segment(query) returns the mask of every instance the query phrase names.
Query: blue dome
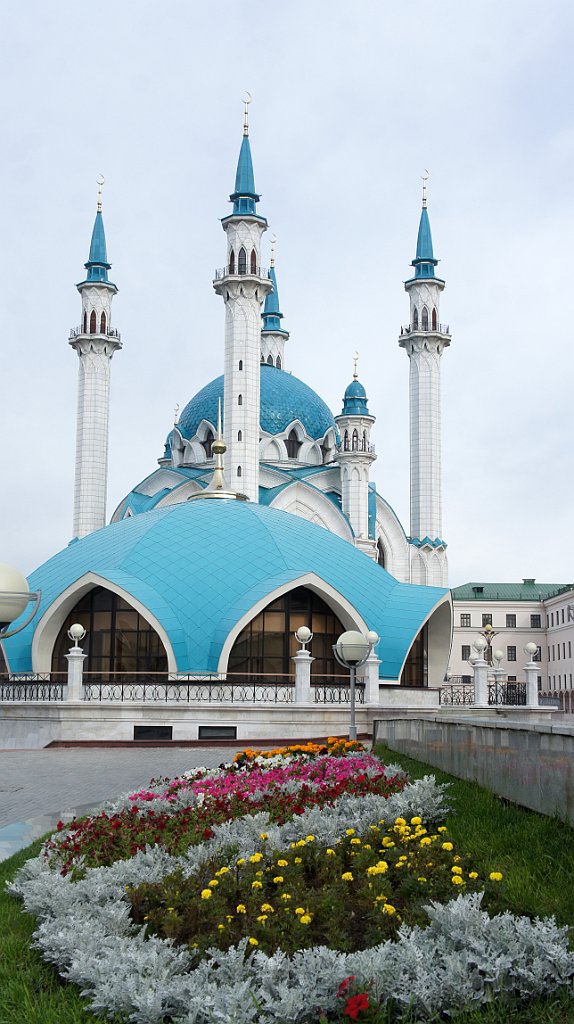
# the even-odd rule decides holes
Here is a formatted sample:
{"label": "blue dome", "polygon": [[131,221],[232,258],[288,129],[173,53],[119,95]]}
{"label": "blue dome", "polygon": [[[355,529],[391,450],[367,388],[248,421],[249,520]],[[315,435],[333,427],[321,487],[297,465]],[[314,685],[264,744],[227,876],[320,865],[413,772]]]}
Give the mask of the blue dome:
{"label": "blue dome", "polygon": [[180,672],[216,671],[225,641],[256,604],[286,585],[302,585],[296,581],[310,573],[344,598],[368,627],[379,632],[384,677],[397,679],[409,649],[424,621],[449,592],[443,589],[403,584],[347,542],[320,527],[289,513],[235,500],[197,500],[150,511],[106,527],[68,546],[33,573],[28,581],[32,590],[42,589],[40,609],[31,624],[4,643],[11,672],[30,671],[33,634],[48,609],[73,584],[92,572],[100,585],[114,584],[151,614],[161,626],[171,648],[171,663]]}
{"label": "blue dome", "polygon": [[[282,433],[290,423],[297,419],[302,423],[308,435],[316,440],[324,437],[329,428],[336,429],[332,413],[322,399],[306,384],[292,375],[264,362],[261,366],[260,421],[262,430],[272,435]],[[215,425],[217,421],[218,399],[223,403],[224,377],[220,376],[208,384],[192,398],[179,417],[178,427],[184,437],[191,438],[196,434],[200,422],[204,419]]]}
{"label": "blue dome", "polygon": [[342,415],[359,415],[364,414],[369,415],[366,392],[362,383],[355,378],[348,386],[344,394]]}

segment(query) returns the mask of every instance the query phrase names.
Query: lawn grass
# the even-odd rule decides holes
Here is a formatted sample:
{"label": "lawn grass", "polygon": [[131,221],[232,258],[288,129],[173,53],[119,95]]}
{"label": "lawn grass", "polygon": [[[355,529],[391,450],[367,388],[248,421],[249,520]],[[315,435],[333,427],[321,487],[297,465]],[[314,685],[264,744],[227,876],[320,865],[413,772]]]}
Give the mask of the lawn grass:
{"label": "lawn grass", "polygon": [[[515,913],[542,916],[553,914],[561,925],[574,926],[574,832],[568,825],[515,806],[474,784],[456,778],[378,745],[376,753],[386,762],[400,763],[413,780],[427,774],[434,774],[439,782],[451,782],[449,796],[454,812],[448,819],[450,836],[462,853],[470,854],[478,867],[502,870],[505,878],[504,901]],[[20,901],[5,893],[5,884],[28,858],[38,854],[43,840],[39,840],[0,865],[0,1024],[102,1024],[110,1018],[89,1014],[78,989],[61,981],[53,968],[42,960],[37,950],[29,948],[36,921],[22,912]],[[557,994],[517,1006],[499,1003],[482,1010],[460,1014],[451,1018],[452,1024],[574,1024],[574,999],[570,990],[562,990]],[[391,1024],[392,1016],[381,1012],[378,1024]]]}

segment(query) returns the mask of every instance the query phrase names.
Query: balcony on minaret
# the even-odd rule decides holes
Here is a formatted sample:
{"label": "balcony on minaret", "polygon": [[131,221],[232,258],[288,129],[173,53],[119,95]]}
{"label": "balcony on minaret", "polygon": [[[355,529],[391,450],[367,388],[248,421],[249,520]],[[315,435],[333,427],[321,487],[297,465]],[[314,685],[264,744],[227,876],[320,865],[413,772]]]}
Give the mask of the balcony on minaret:
{"label": "balcony on minaret", "polygon": [[401,326],[400,336],[416,333],[431,333],[440,334],[447,338],[451,338],[449,325],[436,322],[435,323],[422,321],[420,324],[410,324]]}
{"label": "balcony on minaret", "polygon": [[112,338],[120,342],[121,338],[120,332],[116,329],[111,328],[107,328],[102,331],[98,329],[92,331],[84,328],[84,326],[80,325],[78,327],[70,329],[69,340],[72,341],[81,336],[90,336]]}
{"label": "balcony on minaret", "polygon": [[261,266],[255,266],[248,260],[243,264],[239,262],[233,264],[229,264],[221,268],[216,269],[214,273],[214,280],[218,281],[228,277],[248,277],[260,279],[270,279],[269,269]]}
{"label": "balcony on minaret", "polygon": [[353,435],[352,437],[346,436],[337,444],[337,453],[367,454],[374,455],[376,450],[374,445],[366,440],[365,437],[360,437]]}

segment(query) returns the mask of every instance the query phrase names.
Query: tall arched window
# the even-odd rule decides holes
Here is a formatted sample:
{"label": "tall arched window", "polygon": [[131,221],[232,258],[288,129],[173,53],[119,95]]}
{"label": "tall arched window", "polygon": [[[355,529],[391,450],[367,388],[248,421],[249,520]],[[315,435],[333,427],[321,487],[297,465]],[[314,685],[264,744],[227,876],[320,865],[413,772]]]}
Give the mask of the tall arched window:
{"label": "tall arched window", "polygon": [[379,537],[377,544],[377,562],[383,567],[385,567],[385,554],[383,546],[381,541]]}
{"label": "tall arched window", "polygon": [[361,448],[362,452],[367,450],[367,438],[366,431],[363,431],[362,438]]}
{"label": "tall arched window", "polygon": [[296,431],[294,429],[290,431],[287,439],[286,444],[288,458],[292,459],[296,459],[302,444],[297,435]]}
{"label": "tall arched window", "polygon": [[231,249],[229,257],[229,275],[235,275],[235,256],[234,251],[235,250]]}
{"label": "tall arched window", "polygon": [[213,432],[210,430],[208,430],[203,442],[201,442],[205,452],[207,458],[211,458],[213,453],[212,450],[212,445],[215,438]]}
{"label": "tall arched window", "polygon": [[263,353],[261,353],[260,360],[260,362],[262,365],[265,361]]}
{"label": "tall arched window", "polygon": [[115,673],[166,672],[168,667],[166,651],[159,636],[147,620],[118,595],[102,587],[96,587],[82,597],[68,616],[61,628],[54,646],[52,658],[52,671],[67,671],[66,655],[70,646],[67,631],[73,623],[80,622],[87,631],[83,646],[86,657],[83,671],[101,673],[109,677]]}
{"label": "tall arched window", "polygon": [[237,477],[241,477],[242,475],[242,467],[239,465],[237,468]]}
{"label": "tall arched window", "polygon": [[87,314],[88,313],[84,312],[83,317],[83,334],[87,333]]}
{"label": "tall arched window", "polygon": [[301,626],[307,626],[313,632],[311,675],[323,679],[344,674],[344,670],[338,667],[331,649],[345,628],[337,617],[321,597],[304,587],[298,587],[270,604],[261,612],[240,632],[229,655],[228,670],[229,674],[253,675],[264,674],[293,675],[292,659],[299,647],[293,633]]}
{"label": "tall arched window", "polygon": [[413,328],[414,330],[418,330],[418,310],[415,308],[413,312]]}
{"label": "tall arched window", "polygon": [[238,432],[237,438],[238,442],[242,442],[242,432],[240,429]]}
{"label": "tall arched window", "polygon": [[101,312],[100,323],[100,334],[106,334],[106,316],[105,312]]}
{"label": "tall arched window", "polygon": [[359,437],[357,429],[355,428],[352,435],[352,450],[356,452],[359,448]]}
{"label": "tall arched window", "polygon": [[242,406],[243,402],[242,396],[241,393],[238,397],[238,405],[241,406]]}
{"label": "tall arched window", "polygon": [[428,331],[428,326],[429,322],[428,315],[428,310],[426,306],[422,309],[422,331]]}
{"label": "tall arched window", "polygon": [[255,249],[253,248],[251,252],[250,263],[250,269],[252,274],[256,275],[257,271],[257,254]]}
{"label": "tall arched window", "polygon": [[90,334],[95,334],[96,332],[96,314],[94,310],[93,309],[90,315]]}
{"label": "tall arched window", "polygon": [[437,331],[437,314],[436,307],[433,307],[432,314],[432,327],[433,331]]}
{"label": "tall arched window", "polygon": [[243,246],[239,249],[238,260],[238,274],[245,275],[247,270],[247,261],[246,252]]}
{"label": "tall arched window", "polygon": [[239,360],[238,365],[238,370],[241,371],[243,370],[243,361],[241,360]]}
{"label": "tall arched window", "polygon": [[276,359],[276,367],[281,369],[282,368],[282,364],[280,355],[278,355]]}
{"label": "tall arched window", "polygon": [[345,429],[344,434],[343,447],[344,451],[348,451],[350,450],[349,439],[348,431],[346,430]]}
{"label": "tall arched window", "polygon": [[273,358],[271,354],[269,354],[267,358],[267,364],[272,365],[273,365]]}

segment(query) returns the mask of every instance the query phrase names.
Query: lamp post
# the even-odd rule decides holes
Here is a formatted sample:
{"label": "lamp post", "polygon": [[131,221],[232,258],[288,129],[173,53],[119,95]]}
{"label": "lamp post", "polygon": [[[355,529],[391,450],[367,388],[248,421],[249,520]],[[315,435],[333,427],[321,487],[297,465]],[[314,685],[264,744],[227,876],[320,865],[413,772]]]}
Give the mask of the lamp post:
{"label": "lamp post", "polygon": [[[38,608],[41,597],[41,591],[31,593],[24,575],[13,567],[6,564],[0,564],[0,640],[5,639],[24,629],[33,618]],[[34,603],[28,616],[22,624],[17,627],[11,629],[10,625],[20,617],[30,602]]]}
{"label": "lamp post", "polygon": [[485,659],[488,665],[493,666],[492,642],[495,636],[498,635],[498,631],[494,630],[491,624],[487,624],[484,629],[479,631],[479,635],[483,637],[486,641],[485,655]]}
{"label": "lamp post", "polygon": [[68,631],[68,637],[73,641],[73,645],[65,657],[68,662],[67,687],[67,699],[74,701],[81,701],[83,697],[83,664],[86,656],[78,644],[86,635],[86,630],[81,623],[73,623]]}
{"label": "lamp post", "polygon": [[343,633],[332,648],[336,661],[344,667],[349,669],[350,677],[350,713],[349,740],[353,741],[357,739],[355,704],[356,670],[366,662],[373,649],[379,641],[378,633],[369,630],[365,636],[358,631],[352,630]]}

